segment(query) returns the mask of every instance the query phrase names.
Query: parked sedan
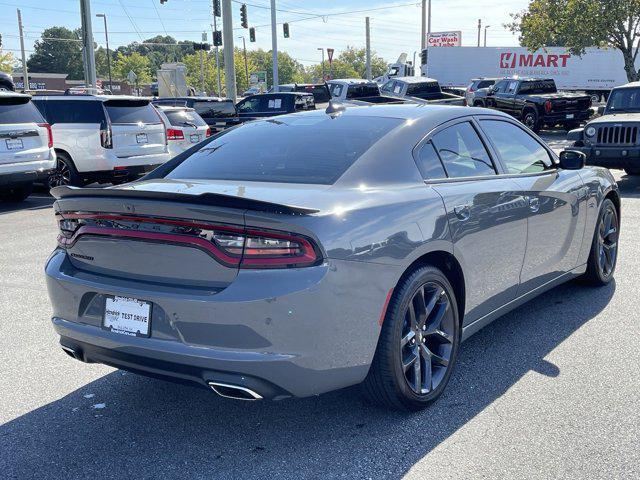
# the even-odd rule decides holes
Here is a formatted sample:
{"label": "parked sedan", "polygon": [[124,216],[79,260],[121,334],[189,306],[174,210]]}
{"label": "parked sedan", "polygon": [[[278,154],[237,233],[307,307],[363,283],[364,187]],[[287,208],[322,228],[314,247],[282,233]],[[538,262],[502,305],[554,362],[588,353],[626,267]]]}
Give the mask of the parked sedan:
{"label": "parked sedan", "polygon": [[211,129],[205,121],[193,109],[185,107],[161,106],[155,106],[166,127],[167,140],[170,157],[174,157],[202,141],[211,136]]}
{"label": "parked sedan", "polygon": [[53,307],[53,324],[64,350],[74,358],[209,387],[222,396],[248,400],[309,396],[361,383],[368,398],[391,408],[419,409],[438,397],[449,381],[462,341],[511,309],[567,280],[578,277],[597,286],[611,282],[616,266],[620,211],[618,188],[608,170],[584,166],[584,154],[564,151],[559,159],[546,144],[510,116],[485,109],[406,104],[310,111],[247,123],[212,137],[189,155],[178,156],[136,183],[104,189],[60,187],[53,190],[60,242],[46,264],[47,287]]}

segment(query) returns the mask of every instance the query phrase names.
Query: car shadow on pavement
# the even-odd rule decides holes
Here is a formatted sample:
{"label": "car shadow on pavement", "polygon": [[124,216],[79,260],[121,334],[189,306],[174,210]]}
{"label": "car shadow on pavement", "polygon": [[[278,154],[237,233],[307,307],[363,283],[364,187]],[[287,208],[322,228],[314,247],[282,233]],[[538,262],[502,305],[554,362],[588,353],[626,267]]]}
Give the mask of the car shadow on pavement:
{"label": "car shadow on pavement", "polygon": [[640,198],[640,175],[631,175],[625,174],[617,181],[621,197],[626,198]]}
{"label": "car shadow on pavement", "polygon": [[[463,344],[458,365],[443,396],[427,410],[415,413],[393,412],[363,404],[356,387],[312,398],[265,403],[224,400],[205,390],[177,385],[118,371],[107,375],[63,397],[0,426],[0,470],[6,478],[400,478],[417,462],[489,406],[529,372],[554,378],[564,374],[545,358],[548,354],[607,306],[615,291],[615,283],[596,289],[570,283],[558,287],[496,321]],[[42,389],[56,379],[42,379]]]}
{"label": "car shadow on pavement", "polygon": [[22,202],[16,202],[0,201],[0,215],[25,210],[38,210],[52,207],[55,200],[53,197],[47,196],[31,196]]}

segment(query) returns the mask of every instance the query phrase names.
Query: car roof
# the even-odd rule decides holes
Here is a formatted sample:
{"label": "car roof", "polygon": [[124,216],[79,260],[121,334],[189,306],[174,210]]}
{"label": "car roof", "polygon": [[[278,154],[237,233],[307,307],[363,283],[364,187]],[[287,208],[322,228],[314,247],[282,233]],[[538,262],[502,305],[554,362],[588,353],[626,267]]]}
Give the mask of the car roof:
{"label": "car roof", "polygon": [[152,100],[153,102],[164,101],[184,101],[189,100],[200,101],[223,102],[229,102],[233,100],[221,97],[197,96],[185,96],[183,97],[159,97]]}
{"label": "car roof", "polygon": [[268,93],[264,93],[251,95],[250,97],[259,97],[280,96],[284,95],[287,96],[314,96],[309,92],[272,92]]}
{"label": "car roof", "polygon": [[188,111],[195,112],[194,108],[178,105],[154,105],[156,108],[162,111]]}
{"label": "car roof", "polygon": [[333,79],[328,81],[328,83],[332,83],[355,84],[362,84],[366,83],[370,84],[374,84],[377,83],[372,80],[353,78],[348,78],[346,79]]}
{"label": "car roof", "polygon": [[399,80],[408,83],[429,83],[438,82],[437,80],[429,77],[417,76],[407,76],[403,77],[392,77],[391,80]]}
{"label": "car roof", "polygon": [[37,100],[59,100],[82,101],[100,101],[102,102],[114,100],[126,100],[137,101],[144,100],[151,101],[151,97],[142,97],[127,95],[102,95],[80,94],[69,94],[71,95],[62,94],[60,95],[48,95],[33,97]]}

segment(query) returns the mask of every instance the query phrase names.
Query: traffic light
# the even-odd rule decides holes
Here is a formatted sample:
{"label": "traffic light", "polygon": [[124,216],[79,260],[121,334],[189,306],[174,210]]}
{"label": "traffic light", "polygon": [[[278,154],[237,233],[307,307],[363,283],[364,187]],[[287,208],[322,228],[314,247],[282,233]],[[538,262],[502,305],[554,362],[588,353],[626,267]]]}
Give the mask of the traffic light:
{"label": "traffic light", "polygon": [[249,34],[250,42],[255,42],[256,40],[255,29],[256,28],[252,27],[249,30]]}
{"label": "traffic light", "polygon": [[242,4],[240,8],[241,24],[242,28],[248,28],[247,8],[246,4]]}
{"label": "traffic light", "polygon": [[213,35],[213,40],[214,46],[221,46],[223,45],[222,38],[222,32],[220,31],[215,31]]}
{"label": "traffic light", "polygon": [[194,43],[193,45],[194,51],[199,51],[201,50],[206,51],[210,50],[210,45],[207,43]]}
{"label": "traffic light", "polygon": [[168,0],[160,0],[160,3],[161,5],[166,3]]}
{"label": "traffic light", "polygon": [[221,7],[220,0],[214,0],[213,3],[213,8],[214,16],[219,17],[221,17]]}
{"label": "traffic light", "polygon": [[289,29],[289,25],[288,23],[284,23],[283,26],[283,30],[284,38],[289,38],[290,36]]}

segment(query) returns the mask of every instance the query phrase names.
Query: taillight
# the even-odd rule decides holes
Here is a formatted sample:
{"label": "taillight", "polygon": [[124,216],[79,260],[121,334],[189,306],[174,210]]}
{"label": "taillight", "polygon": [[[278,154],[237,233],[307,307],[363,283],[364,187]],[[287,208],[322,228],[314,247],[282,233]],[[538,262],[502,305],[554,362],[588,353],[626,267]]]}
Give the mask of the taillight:
{"label": "taillight", "polygon": [[257,230],[231,226],[208,224],[191,221],[109,214],[57,213],[60,234],[58,238],[59,247],[66,248],[72,246],[79,237],[85,234],[159,241],[196,247],[204,250],[221,263],[229,267],[248,269],[279,268],[293,268],[310,266],[318,264],[322,257],[311,240],[299,235],[283,232]]}
{"label": "taillight", "polygon": [[178,129],[168,128],[167,131],[167,139],[170,140],[184,140],[184,135],[182,130]]}
{"label": "taillight", "polygon": [[111,149],[113,148],[112,137],[112,132],[110,124],[109,126],[108,124],[107,128],[101,129],[100,132],[100,136],[101,146],[106,149]]}
{"label": "taillight", "polygon": [[53,148],[53,135],[51,125],[48,123],[39,123],[38,126],[45,128],[46,128],[48,136],[48,148]]}
{"label": "taillight", "polygon": [[467,91],[470,93],[472,93],[476,91],[477,90],[473,87],[472,86],[468,87]]}
{"label": "taillight", "polygon": [[206,138],[210,137],[212,134],[211,128],[207,128],[205,135]]}
{"label": "taillight", "polygon": [[552,108],[552,104],[551,100],[546,100],[544,104],[544,108],[546,113],[548,114],[551,112]]}

